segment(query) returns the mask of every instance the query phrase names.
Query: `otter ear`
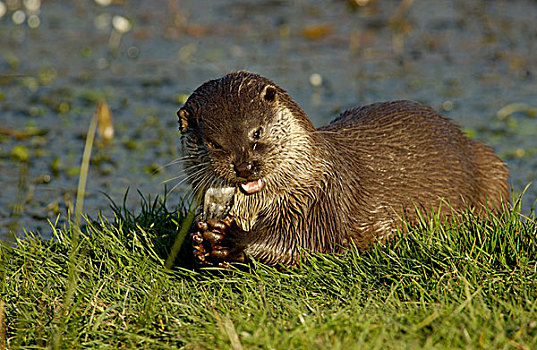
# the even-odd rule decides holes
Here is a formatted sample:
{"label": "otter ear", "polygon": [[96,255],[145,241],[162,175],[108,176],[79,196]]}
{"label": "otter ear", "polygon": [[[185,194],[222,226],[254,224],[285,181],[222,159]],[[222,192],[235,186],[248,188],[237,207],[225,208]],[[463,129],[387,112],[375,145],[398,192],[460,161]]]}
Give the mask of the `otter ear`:
{"label": "otter ear", "polygon": [[277,91],[275,87],[271,85],[268,85],[264,87],[261,93],[261,98],[265,101],[271,103],[275,102],[277,97]]}
{"label": "otter ear", "polygon": [[181,133],[185,133],[188,129],[188,123],[190,115],[190,113],[185,108],[181,108],[177,113],[177,115],[179,118],[178,122],[179,124],[179,129]]}

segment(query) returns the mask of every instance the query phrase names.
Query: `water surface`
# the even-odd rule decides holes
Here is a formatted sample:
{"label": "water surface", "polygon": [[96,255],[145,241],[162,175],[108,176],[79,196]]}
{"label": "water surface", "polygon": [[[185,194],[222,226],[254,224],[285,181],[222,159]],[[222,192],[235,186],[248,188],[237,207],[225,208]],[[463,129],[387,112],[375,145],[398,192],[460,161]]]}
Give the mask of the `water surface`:
{"label": "water surface", "polygon": [[[397,99],[413,99],[429,105],[455,120],[471,136],[491,145],[508,164],[514,189],[518,193],[535,177],[537,167],[537,120],[534,115],[537,104],[537,2],[528,0],[498,1],[439,0],[415,1],[405,11],[396,0],[377,1],[362,7],[351,1],[217,1],[201,0],[115,1],[105,6],[93,1],[12,1],[3,1],[5,12],[0,22],[0,237],[27,230],[50,236],[48,220],[66,222],[67,211],[74,201],[85,135],[97,101],[105,99],[112,111],[116,135],[109,146],[98,140],[92,159],[84,211],[94,219],[101,210],[104,215],[111,215],[106,194],[119,203],[129,187],[128,207],[134,210],[140,205],[137,190],[147,196],[162,195],[165,185],[173,189],[168,201],[172,206],[179,202],[187,189],[177,185],[182,171],[179,163],[161,168],[179,157],[176,112],[187,95],[204,81],[237,70],[249,70],[267,76],[289,91],[318,127],[345,109],[360,104]],[[537,195],[535,184],[525,196],[524,209],[527,213]],[[518,112],[504,116],[497,113],[508,105]]]}

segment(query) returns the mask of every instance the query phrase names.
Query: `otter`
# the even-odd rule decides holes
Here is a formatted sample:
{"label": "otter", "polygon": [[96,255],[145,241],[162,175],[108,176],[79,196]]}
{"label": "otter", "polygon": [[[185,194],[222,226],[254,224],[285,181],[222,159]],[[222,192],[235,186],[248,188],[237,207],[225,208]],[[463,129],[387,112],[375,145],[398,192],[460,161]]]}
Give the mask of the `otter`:
{"label": "otter", "polygon": [[405,222],[416,223],[420,214],[437,213],[445,221],[470,209],[483,218],[492,211],[502,212],[510,200],[507,167],[490,147],[466,137],[458,126],[429,107],[410,101],[380,102],[347,110],[334,119],[329,125],[316,129],[304,112],[286,91],[265,77],[250,72],[236,72],[203,84],[195,90],[178,112],[185,171],[195,193],[201,197],[210,189],[225,189],[232,199],[219,207],[229,207],[221,217],[200,217],[191,236],[195,256],[200,262],[223,265],[252,258],[269,265],[297,265],[304,251],[317,252],[341,252],[353,244],[363,251],[376,242],[385,242],[395,237]]}

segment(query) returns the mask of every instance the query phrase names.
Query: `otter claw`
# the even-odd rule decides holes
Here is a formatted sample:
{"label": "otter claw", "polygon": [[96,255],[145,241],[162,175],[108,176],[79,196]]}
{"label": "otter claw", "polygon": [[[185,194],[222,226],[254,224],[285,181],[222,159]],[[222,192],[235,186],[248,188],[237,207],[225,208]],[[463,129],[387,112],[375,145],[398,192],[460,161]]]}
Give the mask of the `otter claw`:
{"label": "otter claw", "polygon": [[223,261],[233,260],[242,261],[245,259],[236,259],[237,254],[232,252],[234,251],[232,241],[229,240],[229,235],[237,225],[234,222],[234,218],[228,215],[223,219],[210,219],[205,222],[201,221],[196,223],[196,231],[191,235],[194,257],[201,263],[214,263],[220,266],[230,266]]}
{"label": "otter claw", "polygon": [[208,228],[208,226],[206,222],[200,221],[196,223],[196,228],[200,231],[206,231]]}
{"label": "otter claw", "polygon": [[192,241],[198,244],[202,244],[203,242],[203,237],[201,233],[200,232],[196,232],[196,233],[192,235]]}
{"label": "otter claw", "polygon": [[206,262],[206,258],[208,255],[208,253],[206,253],[205,254],[204,249],[194,249],[193,256],[201,262]]}

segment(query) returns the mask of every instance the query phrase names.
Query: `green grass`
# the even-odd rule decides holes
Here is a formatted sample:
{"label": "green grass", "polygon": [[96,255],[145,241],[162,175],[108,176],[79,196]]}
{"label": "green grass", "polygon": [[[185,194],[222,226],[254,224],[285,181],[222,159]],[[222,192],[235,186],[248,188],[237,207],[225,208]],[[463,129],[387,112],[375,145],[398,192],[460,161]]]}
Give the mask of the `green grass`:
{"label": "green grass", "polygon": [[[44,240],[31,235],[0,246],[1,269],[0,306],[5,303],[5,319],[0,309],[0,331],[6,325],[5,344],[9,348],[44,348],[55,344],[62,348],[100,348],[273,349],[536,349],[537,344],[537,227],[533,220],[520,220],[516,210],[504,217],[481,223],[470,216],[449,228],[425,219],[418,228],[396,242],[361,253],[353,249],[343,255],[315,255],[298,268],[280,270],[255,263],[232,270],[198,269],[192,264],[188,239],[181,250],[171,271],[164,266],[186,213],[185,209],[167,210],[164,200],[144,200],[139,214],[135,215],[115,205],[115,218],[109,222],[103,218],[84,226],[77,245],[73,249],[70,229],[56,229],[54,240]],[[76,283],[70,306],[67,310],[64,305],[69,285],[70,255],[75,253]]]}

